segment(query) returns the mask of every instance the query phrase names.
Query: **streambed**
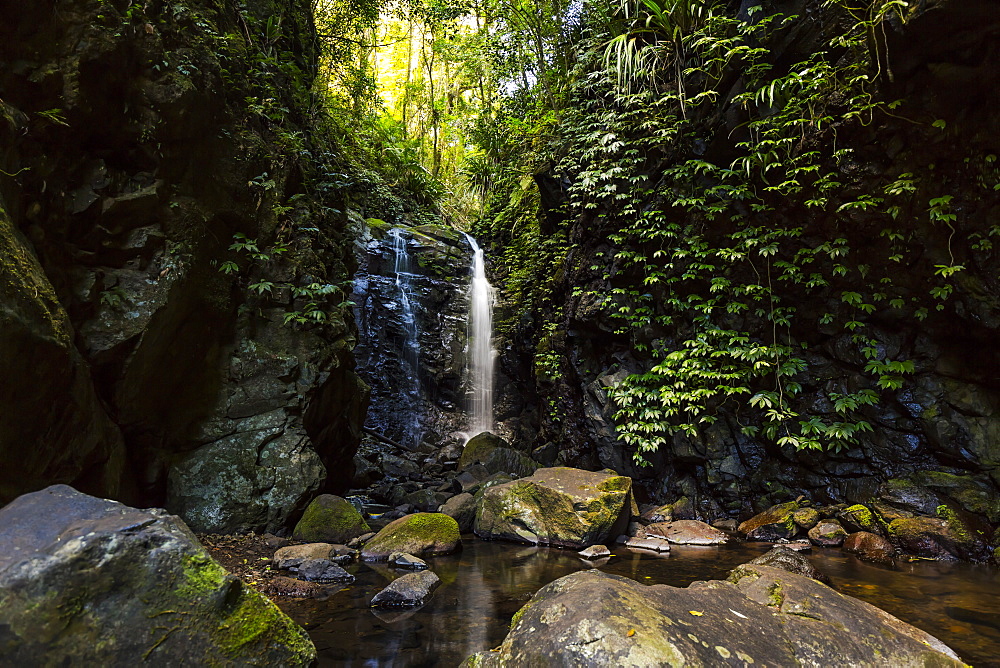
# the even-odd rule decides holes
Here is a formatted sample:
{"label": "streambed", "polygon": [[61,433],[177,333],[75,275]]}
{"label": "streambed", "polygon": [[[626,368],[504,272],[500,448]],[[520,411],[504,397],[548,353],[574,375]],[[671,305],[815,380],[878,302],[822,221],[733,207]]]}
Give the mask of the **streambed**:
{"label": "streambed", "polygon": [[[372,612],[367,603],[396,573],[380,565],[354,564],[349,569],[358,580],[325,600],[279,600],[279,606],[308,630],[319,651],[319,666],[406,667],[456,666],[469,655],[501,644],[512,616],[542,585],[588,565],[571,551],[482,541],[467,535],[462,553],[427,559],[443,583],[425,606],[415,611]],[[900,564],[898,571],[867,564],[838,550],[815,549],[807,555],[814,564],[831,578],[836,589],[879,607],[927,631],[951,646],[964,660],[978,667],[1000,665],[1000,570],[989,566],[921,561]],[[684,587],[696,580],[723,579],[730,569],[766,552],[768,547],[749,544],[717,547],[675,547],[669,556],[642,555],[619,546],[601,570],[649,583]]]}

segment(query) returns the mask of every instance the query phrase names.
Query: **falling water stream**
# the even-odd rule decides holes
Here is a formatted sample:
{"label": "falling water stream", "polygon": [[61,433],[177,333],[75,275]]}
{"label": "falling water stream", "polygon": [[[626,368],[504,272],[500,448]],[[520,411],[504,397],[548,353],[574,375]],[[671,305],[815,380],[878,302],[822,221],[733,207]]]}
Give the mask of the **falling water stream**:
{"label": "falling water stream", "polygon": [[493,400],[495,355],[493,350],[492,329],[493,289],[486,277],[484,254],[473,237],[465,235],[473,250],[472,277],[468,323],[469,347],[470,354],[469,367],[470,395],[469,404],[471,419],[469,437],[493,429]]}
{"label": "falling water stream", "polygon": [[396,228],[391,230],[393,240],[395,281],[401,308],[401,315],[405,336],[402,347],[402,362],[404,374],[408,382],[408,387],[402,388],[407,397],[410,409],[406,431],[406,445],[415,445],[420,442],[421,434],[420,415],[419,338],[418,325],[413,305],[415,301],[412,282],[415,276],[411,267],[411,261],[407,247],[407,240],[400,229]]}

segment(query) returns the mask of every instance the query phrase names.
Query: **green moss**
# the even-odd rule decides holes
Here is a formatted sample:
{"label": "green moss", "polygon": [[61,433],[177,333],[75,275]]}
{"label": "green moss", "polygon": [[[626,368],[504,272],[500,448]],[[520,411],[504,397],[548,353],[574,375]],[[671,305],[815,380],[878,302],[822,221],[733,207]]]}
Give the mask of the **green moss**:
{"label": "green moss", "polygon": [[292,652],[304,665],[309,664],[315,657],[317,651],[305,631],[286,616],[271,602],[255,591],[244,589],[238,602],[231,613],[217,626],[213,634],[213,638],[224,653],[232,657],[251,656],[266,647],[282,646]]}
{"label": "green moss", "polygon": [[368,554],[370,559],[386,559],[393,551],[408,552],[416,556],[437,554],[452,551],[461,541],[458,523],[451,517],[442,513],[416,513],[396,520],[389,524],[366,544],[364,552]]}
{"label": "green moss", "polygon": [[965,524],[958,515],[955,510],[945,505],[939,505],[936,509],[936,515],[945,521],[950,531],[962,541],[969,541],[973,539],[968,532]]}
{"label": "green moss", "polygon": [[768,589],[767,605],[770,607],[780,608],[784,601],[784,595],[782,589],[782,585],[780,581],[775,581]]}
{"label": "green moss", "polygon": [[220,589],[225,583],[225,579],[228,573],[206,553],[202,552],[184,556],[182,560],[182,572],[183,582],[175,589],[175,593],[179,598],[196,600]]}
{"label": "green moss", "polygon": [[326,542],[341,543],[371,531],[370,527],[354,506],[342,498],[331,495],[322,495],[310,503],[302,517],[293,530],[293,537],[299,540],[314,542]]}
{"label": "green moss", "polygon": [[857,504],[844,509],[844,515],[850,516],[850,519],[865,530],[870,532],[877,533],[879,529],[879,521],[869,508],[861,504]]}
{"label": "green moss", "polygon": [[531,606],[532,602],[528,602],[513,615],[510,624],[510,628],[514,628],[520,621]]}

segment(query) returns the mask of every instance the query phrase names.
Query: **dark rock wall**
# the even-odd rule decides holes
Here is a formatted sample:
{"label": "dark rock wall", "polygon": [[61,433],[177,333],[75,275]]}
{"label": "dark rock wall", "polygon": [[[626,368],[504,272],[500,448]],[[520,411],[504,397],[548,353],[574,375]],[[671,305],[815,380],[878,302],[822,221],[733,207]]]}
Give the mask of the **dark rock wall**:
{"label": "dark rock wall", "polygon": [[[886,100],[906,98],[906,115],[878,114],[870,124],[839,124],[836,143],[855,152],[840,174],[855,192],[882,192],[883,185],[905,171],[917,174],[920,183],[900,214],[908,245],[907,261],[892,271],[904,295],[927,295],[933,265],[959,263],[966,265],[945,307],[920,322],[885,307],[868,321],[883,343],[888,359],[913,359],[916,370],[899,391],[884,393],[879,405],[865,414],[875,431],[861,436],[858,446],[838,452],[797,451],[743,435],[733,411],[720,408],[717,422],[695,438],[677,437],[650,459],[652,467],[633,466],[630,451],[615,439],[614,415],[605,390],[629,374],[647,370],[652,362],[635,351],[596,302],[614,286],[599,275],[626,270],[608,263],[613,254],[602,219],[584,214],[570,221],[568,269],[548,303],[535,307],[562,314],[556,334],[542,333],[529,322],[507,341],[508,374],[542,350],[557,350],[563,358],[558,375],[537,374],[517,391],[558,405],[560,416],[541,412],[531,436],[536,446],[557,443],[560,461],[596,468],[606,466],[637,477],[651,498],[671,501],[684,494],[696,500],[701,515],[739,514],[802,494],[826,502],[868,499],[882,480],[929,468],[973,476],[996,490],[1000,480],[1000,355],[995,344],[1000,323],[1000,253],[976,240],[993,236],[1000,205],[995,189],[998,124],[994,101],[1000,61],[995,39],[1000,20],[991,2],[941,2],[915,6],[906,24],[886,22],[886,48],[893,79],[880,82],[877,95]],[[844,329],[808,326],[841,307],[839,289],[797,299],[795,340],[809,343],[809,378],[803,390],[813,413],[834,416],[829,393],[864,386],[864,356]],[[789,209],[777,211],[775,224],[805,225],[806,235],[815,239],[845,237],[852,250],[850,266],[885,266],[884,218],[859,212],[845,225],[834,201],[825,211]],[[819,48],[834,33],[828,8],[812,2],[774,3],[782,12],[803,15],[776,50],[776,60],[786,67]],[[744,118],[739,105],[721,98],[704,123],[714,124],[714,144],[699,146],[696,154],[664,156],[662,166],[695,157],[727,165],[733,158]],[[958,216],[954,230],[928,219],[928,200],[949,193]],[[945,122],[945,129],[931,125],[936,118]],[[572,180],[573,174],[555,174],[555,178]]]}
{"label": "dark rock wall", "polygon": [[[352,268],[341,194],[323,182],[327,166],[313,137],[310,87],[318,57],[308,3],[259,1],[246,5],[210,0],[179,4],[44,0],[30,3],[0,2],[0,111],[0,207],[0,502],[57,481],[140,505],[167,505],[200,531],[277,530],[316,490],[346,483],[367,403],[367,387],[353,371],[354,323],[346,301]],[[321,320],[285,321],[311,304],[324,313]],[[238,234],[255,241],[261,254],[231,248]]]}
{"label": "dark rock wall", "polygon": [[[439,225],[410,225],[405,222],[391,223],[375,219],[359,223],[356,251],[359,267],[355,280],[354,297],[360,340],[356,351],[359,373],[372,388],[372,402],[367,425],[372,430],[410,449],[423,442],[436,446],[456,439],[455,433],[467,429],[467,330],[472,248],[461,232]],[[399,291],[396,283],[393,229],[403,236],[411,262],[413,299],[412,303],[418,334],[418,392],[414,399],[407,391],[413,384],[404,351],[407,337]]]}

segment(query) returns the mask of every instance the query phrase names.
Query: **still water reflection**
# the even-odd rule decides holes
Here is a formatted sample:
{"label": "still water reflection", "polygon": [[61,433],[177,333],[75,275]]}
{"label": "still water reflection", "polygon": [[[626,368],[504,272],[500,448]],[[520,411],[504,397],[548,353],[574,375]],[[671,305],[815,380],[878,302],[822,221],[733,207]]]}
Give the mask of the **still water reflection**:
{"label": "still water reflection", "polygon": [[[588,566],[572,552],[468,539],[461,554],[427,560],[443,582],[425,606],[417,611],[373,612],[367,604],[397,573],[383,566],[356,564],[349,569],[358,579],[326,600],[283,600],[280,607],[307,628],[319,651],[321,666],[367,667],[456,666],[470,654],[499,645],[506,634],[511,616],[542,586],[559,577]],[[866,564],[837,550],[815,550],[809,555],[814,564],[833,579],[834,588],[873,604],[937,636],[978,668],[1000,665],[1000,572],[994,567],[926,562],[903,564],[896,570]],[[766,551],[764,546],[678,547],[668,556],[633,553],[620,546],[600,569],[650,584],[686,586],[696,580],[724,578],[730,569]]]}

